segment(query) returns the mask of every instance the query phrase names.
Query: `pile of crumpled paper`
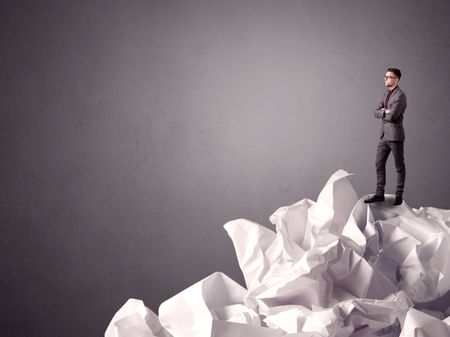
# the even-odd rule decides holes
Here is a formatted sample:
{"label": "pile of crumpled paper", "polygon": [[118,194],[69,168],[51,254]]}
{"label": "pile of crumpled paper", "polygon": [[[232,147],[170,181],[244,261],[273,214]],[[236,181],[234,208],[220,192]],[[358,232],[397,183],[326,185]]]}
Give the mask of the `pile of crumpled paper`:
{"label": "pile of crumpled paper", "polygon": [[116,313],[106,331],[105,337],[276,337],[281,336],[304,337],[399,337],[450,337],[450,305],[442,312],[424,309],[423,303],[429,303],[445,295],[450,289],[450,210],[427,207],[418,209],[410,208],[405,202],[400,206],[392,206],[393,196],[388,196],[386,202],[374,204],[364,204],[364,198],[359,199],[348,179],[352,175],[340,169],[331,176],[316,201],[304,199],[292,205],[279,208],[270,218],[276,232],[248,220],[240,219],[228,222],[224,226],[233,242],[240,267],[245,279],[246,289],[221,272],[212,274],[162,303],[159,309],[159,317],[145,306],[141,300],[131,299]]}

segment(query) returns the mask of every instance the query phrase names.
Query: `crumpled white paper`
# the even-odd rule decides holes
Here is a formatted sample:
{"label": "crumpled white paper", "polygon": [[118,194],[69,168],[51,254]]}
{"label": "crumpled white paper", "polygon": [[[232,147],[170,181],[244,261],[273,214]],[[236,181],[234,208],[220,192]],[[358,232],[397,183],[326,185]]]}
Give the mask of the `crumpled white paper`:
{"label": "crumpled white paper", "polygon": [[105,337],[127,337],[131,336],[136,337],[171,337],[171,335],[162,327],[156,314],[149,309],[145,307],[144,303],[140,300],[134,299],[129,299],[114,316],[105,333]]}
{"label": "crumpled white paper", "polygon": [[159,309],[159,315],[161,324],[175,337],[187,336],[210,337],[211,327],[213,320],[221,320],[260,326],[260,321],[259,317],[251,308],[247,308],[242,302],[247,291],[244,288],[224,274],[217,272],[210,276],[196,283],[173,297],[162,303]]}
{"label": "crumpled white paper", "polygon": [[407,313],[404,323],[403,329],[401,332],[400,337],[446,337],[450,336],[450,317],[442,321],[438,319],[417,310],[411,308]]}
{"label": "crumpled white paper", "polygon": [[158,317],[140,302],[129,301],[114,317],[105,334],[106,337],[154,336],[159,337],[218,337],[274,337],[279,336],[320,337],[379,336],[390,337],[449,336],[448,326],[450,319],[441,320],[412,308],[416,304],[436,300],[450,290],[450,211],[431,207],[416,209],[409,207],[405,202],[399,206],[392,206],[392,195],[384,203],[364,204],[365,196],[359,200],[349,180],[350,174],[340,169],[331,176],[319,195],[317,202],[307,199],[279,209],[270,217],[275,231],[245,219],[230,221],[224,227],[234,244],[238,261],[244,276],[246,289],[222,273],[215,273],[188,288],[161,304]]}

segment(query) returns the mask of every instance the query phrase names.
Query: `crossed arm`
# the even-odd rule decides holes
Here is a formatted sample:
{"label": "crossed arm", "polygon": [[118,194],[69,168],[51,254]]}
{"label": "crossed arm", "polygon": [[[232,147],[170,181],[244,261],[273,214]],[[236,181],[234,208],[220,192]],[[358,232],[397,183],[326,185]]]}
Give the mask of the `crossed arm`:
{"label": "crossed arm", "polygon": [[395,121],[403,112],[406,107],[406,99],[405,95],[400,95],[400,96],[396,98],[392,105],[390,109],[386,109],[384,106],[384,102],[382,100],[379,104],[374,112],[375,119],[376,118],[382,118],[387,121]]}

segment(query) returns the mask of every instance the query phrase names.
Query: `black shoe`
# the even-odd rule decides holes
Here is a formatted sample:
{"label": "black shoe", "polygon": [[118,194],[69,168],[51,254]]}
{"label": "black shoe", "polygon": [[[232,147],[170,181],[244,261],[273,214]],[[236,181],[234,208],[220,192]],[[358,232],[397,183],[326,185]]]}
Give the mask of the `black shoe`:
{"label": "black shoe", "polygon": [[365,200],[364,199],[364,203],[370,203],[379,202],[383,202],[385,199],[384,194],[383,196],[375,195],[371,197]]}
{"label": "black shoe", "polygon": [[394,200],[393,205],[398,206],[396,205],[401,205],[403,203],[403,199],[402,196],[396,196]]}

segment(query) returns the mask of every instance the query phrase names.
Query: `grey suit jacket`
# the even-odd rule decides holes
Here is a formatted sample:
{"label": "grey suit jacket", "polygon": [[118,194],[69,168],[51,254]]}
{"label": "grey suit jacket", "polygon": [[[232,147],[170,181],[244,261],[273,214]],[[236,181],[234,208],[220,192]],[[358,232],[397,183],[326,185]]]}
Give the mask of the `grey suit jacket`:
{"label": "grey suit jacket", "polygon": [[[404,141],[405,135],[403,124],[403,117],[405,110],[407,106],[406,96],[404,92],[397,86],[392,93],[386,107],[384,102],[389,91],[385,92],[382,100],[379,104],[377,108],[374,112],[374,117],[382,119],[382,126],[380,134],[380,138],[384,137],[387,141]],[[389,113],[385,113],[383,108],[392,111]]]}

